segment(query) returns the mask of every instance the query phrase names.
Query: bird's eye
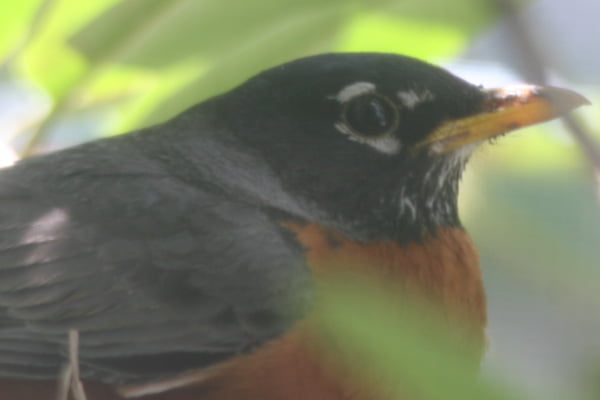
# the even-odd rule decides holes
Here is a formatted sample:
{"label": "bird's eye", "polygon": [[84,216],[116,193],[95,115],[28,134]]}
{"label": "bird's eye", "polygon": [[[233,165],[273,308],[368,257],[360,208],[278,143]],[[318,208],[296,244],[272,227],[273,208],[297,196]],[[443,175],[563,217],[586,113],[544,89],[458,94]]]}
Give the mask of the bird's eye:
{"label": "bird's eye", "polygon": [[399,121],[398,111],[394,104],[386,98],[380,95],[372,93],[368,93],[351,99],[344,104],[342,114],[343,121],[354,133],[367,138],[375,138],[391,132],[396,129]]}

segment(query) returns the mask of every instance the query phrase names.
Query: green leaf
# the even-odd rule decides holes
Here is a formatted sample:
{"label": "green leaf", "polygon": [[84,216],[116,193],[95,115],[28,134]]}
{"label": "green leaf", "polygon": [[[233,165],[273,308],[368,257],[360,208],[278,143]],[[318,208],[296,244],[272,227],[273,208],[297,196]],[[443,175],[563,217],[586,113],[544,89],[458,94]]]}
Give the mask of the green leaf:
{"label": "green leaf", "polygon": [[442,315],[438,315],[415,299],[406,302],[399,311],[397,302],[382,294],[377,288],[362,284],[341,285],[330,282],[334,290],[329,291],[319,315],[321,324],[327,333],[327,338],[335,338],[342,354],[350,354],[361,362],[357,365],[357,376],[367,376],[386,387],[395,388],[399,400],[407,393],[424,400],[508,400],[523,399],[514,388],[509,388],[476,377],[468,354],[461,352],[450,338]]}
{"label": "green leaf", "polygon": [[[452,25],[464,32],[472,35],[487,26],[497,17],[497,10],[492,2],[488,1],[474,0],[455,0],[451,1],[443,0],[405,0],[391,3],[388,9],[388,14],[395,14],[404,19],[446,26]],[[415,42],[421,40],[421,37],[414,37]]]}
{"label": "green leaf", "polygon": [[472,204],[465,216],[466,223],[476,238],[483,257],[488,260],[488,268],[493,266],[511,274],[520,281],[564,295],[569,292],[569,297],[580,302],[600,304],[598,285],[600,274],[597,268],[600,251],[597,244],[600,233],[600,217],[594,189],[583,173],[573,168],[559,170],[552,168],[545,173],[541,171],[524,173],[522,169],[517,171],[509,169],[480,171],[485,173],[485,179],[479,182],[478,190],[486,193],[487,200],[480,206]]}
{"label": "green leaf", "polygon": [[[123,132],[149,125],[156,122],[160,122],[185,108],[193,103],[194,97],[187,99],[181,96],[176,96],[175,93],[182,90],[204,73],[206,67],[198,63],[183,63],[153,74],[137,74],[143,75],[145,79],[138,79],[139,86],[130,86],[132,95],[128,102],[121,104],[119,111],[120,116],[116,131]],[[172,103],[163,104],[166,98],[174,97]]]}
{"label": "green leaf", "polygon": [[41,0],[23,0],[21,1],[4,1],[0,2],[0,59],[20,45],[20,43],[24,37],[32,17],[37,7],[41,4]]}
{"label": "green leaf", "polygon": [[467,41],[467,35],[463,30],[453,25],[428,21],[416,21],[378,13],[371,13],[367,14],[358,14],[345,30],[339,45],[341,51],[360,51],[393,52],[423,59],[428,59],[453,56],[459,53],[464,47]]}
{"label": "green leaf", "polygon": [[27,77],[41,86],[56,98],[60,98],[74,86],[85,76],[89,67],[83,58],[66,45],[67,38],[89,21],[95,15],[103,9],[109,6],[117,0],[87,0],[83,2],[75,0],[57,0],[47,20],[25,52],[22,62],[24,71]]}
{"label": "green leaf", "polygon": [[216,58],[209,65],[208,72],[194,81],[187,84],[180,90],[162,102],[152,111],[144,122],[146,124],[161,121],[179,112],[194,103],[222,92],[240,84],[241,81],[264,69],[301,56],[320,52],[331,48],[334,38],[345,18],[348,8],[342,7],[335,7],[325,8],[317,7],[300,13],[290,14],[284,19],[278,19],[263,27],[259,33],[240,40],[238,47],[230,49],[229,53],[220,58]]}
{"label": "green leaf", "polygon": [[343,5],[345,1],[337,0],[326,2],[315,0],[300,1],[290,0],[257,0],[248,2],[225,0],[127,0],[117,4],[75,35],[70,42],[92,62],[117,62],[133,64],[153,68],[161,68],[192,59],[200,59],[204,60],[223,56],[235,51],[249,39],[259,36],[276,24],[283,24],[294,15],[304,14],[309,10],[319,10],[328,9],[336,4]]}
{"label": "green leaf", "polygon": [[[116,65],[133,65],[153,72],[157,82],[161,83],[161,89],[149,84],[146,91],[139,92],[139,98],[124,108],[122,129],[159,122],[204,99],[240,83],[242,79],[260,70],[299,56],[329,48],[344,19],[358,2],[338,0],[326,2],[315,0],[300,2],[288,0],[261,0],[250,2],[207,0],[198,1],[178,0],[127,0],[116,4],[75,34],[70,41],[90,64],[104,66],[103,74],[111,74]],[[94,94],[102,92],[101,85],[95,84]]]}

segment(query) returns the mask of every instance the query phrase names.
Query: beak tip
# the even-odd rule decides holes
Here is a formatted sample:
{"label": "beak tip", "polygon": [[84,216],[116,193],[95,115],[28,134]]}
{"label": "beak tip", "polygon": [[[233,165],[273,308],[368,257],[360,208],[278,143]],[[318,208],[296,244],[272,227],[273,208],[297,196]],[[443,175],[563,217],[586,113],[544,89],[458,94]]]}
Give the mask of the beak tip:
{"label": "beak tip", "polygon": [[560,111],[565,113],[575,109],[581,106],[592,104],[590,100],[584,96],[572,90],[550,86],[542,86],[537,88],[536,92],[539,97],[546,99],[551,103],[553,107]]}

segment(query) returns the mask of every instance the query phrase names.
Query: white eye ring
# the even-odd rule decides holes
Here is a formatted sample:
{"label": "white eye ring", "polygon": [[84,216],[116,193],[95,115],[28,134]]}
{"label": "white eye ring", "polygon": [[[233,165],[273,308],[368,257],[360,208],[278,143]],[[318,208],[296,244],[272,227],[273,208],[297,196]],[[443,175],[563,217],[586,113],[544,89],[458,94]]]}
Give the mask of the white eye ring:
{"label": "white eye ring", "polygon": [[335,97],[339,103],[345,103],[349,101],[354,98],[367,93],[375,92],[376,88],[375,84],[368,82],[360,81],[349,85],[340,90]]}
{"label": "white eye ring", "polygon": [[[393,133],[397,128],[399,124],[399,114],[396,104],[386,97],[376,93],[376,85],[370,82],[363,81],[359,81],[346,86],[331,98],[337,100],[342,106],[342,113],[340,122],[335,123],[335,127],[338,131],[346,136],[353,141],[366,144],[380,152],[391,155],[399,152],[401,146],[399,141]],[[353,100],[366,95],[371,95],[376,97],[392,108],[394,112],[392,123],[388,129],[380,134],[370,137],[353,128],[346,115],[348,110],[348,106]]]}
{"label": "white eye ring", "polygon": [[360,96],[356,96],[342,105],[341,119],[344,124],[358,136],[373,139],[392,134],[398,127],[400,120],[398,106],[387,97],[374,92],[369,92]]}
{"label": "white eye ring", "polygon": [[[397,106],[390,100],[384,96],[373,92],[367,92],[360,96],[354,96],[342,105],[341,121],[335,124],[336,129],[350,139],[357,142],[366,144],[379,151],[386,154],[396,154],[400,149],[400,143],[396,135],[394,134],[399,125],[399,112]],[[375,131],[368,134],[356,128],[351,121],[352,117],[347,114],[351,111],[359,113],[365,112],[374,113],[383,112],[384,107],[389,115],[375,115],[375,118],[384,118],[381,125],[384,129],[380,132]],[[378,101],[377,105],[381,107],[376,109],[373,102],[368,102],[369,99]],[[373,107],[367,110],[361,109],[364,106]],[[368,103],[362,103],[366,97]]]}
{"label": "white eye ring", "polygon": [[401,148],[399,140],[394,136],[389,134],[373,138],[366,137],[358,135],[343,122],[335,123],[335,128],[341,133],[347,136],[351,140],[359,143],[363,143],[383,153],[390,155],[397,154]]}
{"label": "white eye ring", "polygon": [[412,90],[401,91],[397,92],[397,96],[401,103],[408,109],[413,109],[417,106],[425,102],[432,101],[436,98],[429,89],[425,89],[419,92]]}

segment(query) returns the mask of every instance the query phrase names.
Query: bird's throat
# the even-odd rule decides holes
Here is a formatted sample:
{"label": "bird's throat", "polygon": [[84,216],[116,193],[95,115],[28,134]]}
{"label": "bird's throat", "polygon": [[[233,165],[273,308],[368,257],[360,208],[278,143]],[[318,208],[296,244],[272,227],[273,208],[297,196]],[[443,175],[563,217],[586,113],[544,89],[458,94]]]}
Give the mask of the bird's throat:
{"label": "bird's throat", "polygon": [[462,315],[471,325],[482,327],[486,324],[486,303],[477,250],[468,234],[462,228],[454,227],[440,228],[416,242],[400,244],[392,240],[379,240],[371,242],[363,242],[351,239],[332,229],[311,223],[289,222],[284,225],[294,232],[298,241],[306,250],[308,264],[318,285],[327,285],[327,281],[337,274],[346,275],[351,274],[366,279],[375,283],[380,282],[387,287],[392,287],[395,292],[408,293],[419,296],[446,311]]}

